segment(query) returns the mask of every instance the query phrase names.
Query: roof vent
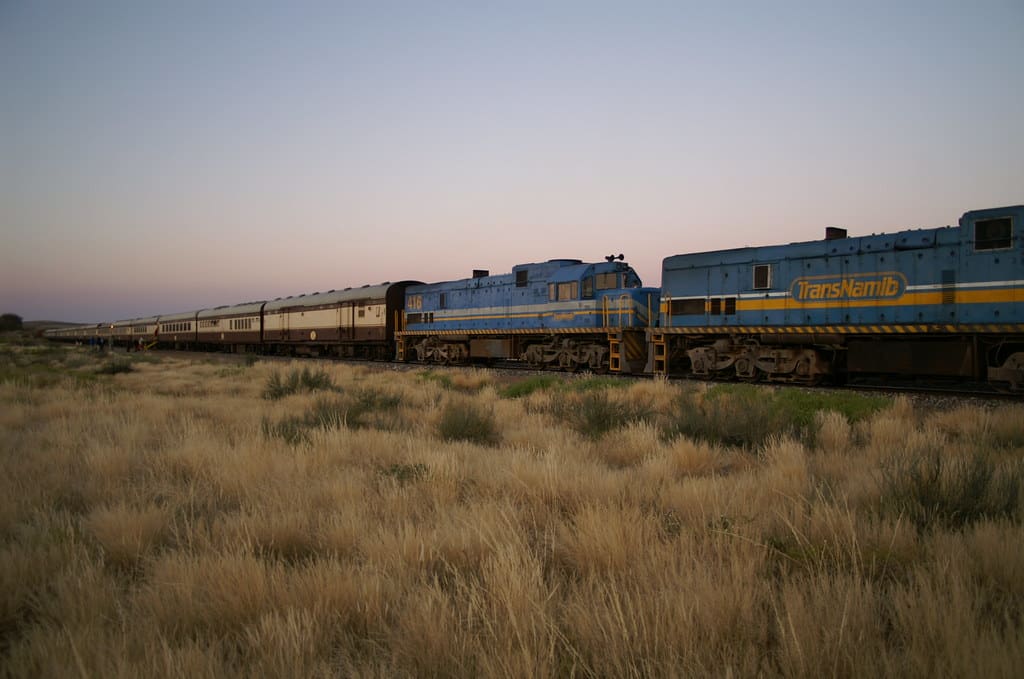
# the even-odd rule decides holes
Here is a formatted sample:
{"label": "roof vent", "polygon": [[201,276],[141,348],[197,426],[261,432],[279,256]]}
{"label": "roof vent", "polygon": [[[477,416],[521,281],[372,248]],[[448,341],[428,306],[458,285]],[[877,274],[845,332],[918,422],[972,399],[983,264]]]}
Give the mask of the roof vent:
{"label": "roof vent", "polygon": [[847,237],[847,231],[845,228],[837,227],[826,227],[825,236],[825,240],[833,240],[842,239]]}
{"label": "roof vent", "polygon": [[481,278],[489,276],[489,270],[474,269],[472,273],[472,278]]}

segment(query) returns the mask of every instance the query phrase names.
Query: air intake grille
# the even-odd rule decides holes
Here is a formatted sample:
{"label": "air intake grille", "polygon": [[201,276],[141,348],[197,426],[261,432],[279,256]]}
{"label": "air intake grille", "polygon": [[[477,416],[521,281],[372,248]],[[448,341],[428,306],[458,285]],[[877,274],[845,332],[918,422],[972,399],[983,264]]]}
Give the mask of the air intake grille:
{"label": "air intake grille", "polygon": [[941,275],[942,277],[942,287],[941,292],[942,300],[942,304],[954,304],[956,301],[956,274],[955,270],[943,270]]}

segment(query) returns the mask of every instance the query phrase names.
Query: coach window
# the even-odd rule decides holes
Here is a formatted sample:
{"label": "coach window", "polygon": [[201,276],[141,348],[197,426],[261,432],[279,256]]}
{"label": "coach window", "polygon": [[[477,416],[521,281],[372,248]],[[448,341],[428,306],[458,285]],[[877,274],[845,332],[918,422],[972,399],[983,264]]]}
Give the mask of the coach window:
{"label": "coach window", "polygon": [[1006,249],[1011,247],[1012,226],[1010,217],[980,220],[975,223],[975,251],[985,250]]}
{"label": "coach window", "polygon": [[548,283],[548,293],[549,301],[556,301],[557,297],[556,290],[556,283]]}
{"label": "coach window", "polygon": [[558,283],[558,300],[561,301],[577,299],[578,291],[578,282],[572,282]]}
{"label": "coach window", "polygon": [[438,309],[447,309],[446,302],[446,293],[440,293],[439,298]]}
{"label": "coach window", "polygon": [[771,286],[771,264],[762,264],[760,265],[755,265],[753,271],[753,289],[769,289]]}
{"label": "coach window", "polygon": [[528,283],[528,270],[523,269],[516,272],[516,287],[527,287]]}

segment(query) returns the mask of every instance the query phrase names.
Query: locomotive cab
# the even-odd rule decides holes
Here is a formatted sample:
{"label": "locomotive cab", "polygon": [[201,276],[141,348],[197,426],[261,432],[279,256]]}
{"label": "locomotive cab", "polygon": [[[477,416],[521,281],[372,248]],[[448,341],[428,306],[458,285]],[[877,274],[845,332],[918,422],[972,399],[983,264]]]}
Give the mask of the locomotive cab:
{"label": "locomotive cab", "polygon": [[1024,224],[1024,206],[1018,206],[968,211],[960,218],[961,254],[959,265],[953,271],[943,270],[943,284],[952,290],[952,300],[946,299],[956,311],[956,323],[970,326],[979,334],[979,363],[984,366],[986,379],[1000,386],[1008,385],[1014,391],[1024,390],[1024,291],[1021,280],[1024,269],[1024,238],[1020,235]]}

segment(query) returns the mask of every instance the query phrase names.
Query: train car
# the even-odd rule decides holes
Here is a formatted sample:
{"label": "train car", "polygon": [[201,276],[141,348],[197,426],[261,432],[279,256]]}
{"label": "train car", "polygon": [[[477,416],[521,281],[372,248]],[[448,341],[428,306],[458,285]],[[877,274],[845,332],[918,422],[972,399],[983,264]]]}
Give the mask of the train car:
{"label": "train car", "polygon": [[108,346],[112,340],[113,330],[112,324],[108,323],[100,323],[95,326],[94,342],[103,347]]}
{"label": "train car", "polygon": [[131,338],[132,320],[119,320],[110,324],[110,336],[113,346],[129,346],[131,342]]}
{"label": "train car", "polygon": [[132,349],[147,348],[154,346],[158,339],[159,316],[152,316],[150,317],[137,318],[129,321],[128,334],[128,344]]}
{"label": "train car", "polygon": [[777,246],[745,248],[668,257],[663,261],[662,296],[658,327],[649,330],[650,372],[812,383],[832,374],[845,378],[876,375],[999,381],[1018,390],[1024,383],[1024,301],[1024,205],[966,212],[957,226],[903,231],[890,234],[850,237],[842,229],[829,229],[824,240]]}
{"label": "train car", "polygon": [[255,301],[241,304],[217,307],[196,312],[196,342],[198,346],[235,352],[258,351],[262,350],[263,309],[266,301]]}
{"label": "train car", "polygon": [[636,272],[618,256],[594,264],[575,259],[558,259],[515,266],[510,274],[490,276],[488,271],[475,271],[472,278],[410,287],[406,290],[404,328],[396,336],[398,359],[445,363],[518,359],[532,366],[629,372],[641,370],[646,356],[643,345],[643,331],[658,309],[659,291],[655,288],[644,288]]}
{"label": "train car", "polygon": [[394,335],[397,325],[401,320],[406,288],[419,281],[401,281],[297,296],[274,300],[265,305],[263,313],[265,347],[278,353],[375,359],[386,359],[394,356]]}
{"label": "train car", "polygon": [[197,343],[197,335],[196,310],[177,314],[163,315],[159,317],[158,329],[157,333],[159,346],[174,349],[189,349]]}
{"label": "train car", "polygon": [[106,342],[110,335],[108,324],[80,324],[78,325],[48,329],[43,332],[43,337],[56,341],[63,341],[84,344],[95,344],[102,340]]}

